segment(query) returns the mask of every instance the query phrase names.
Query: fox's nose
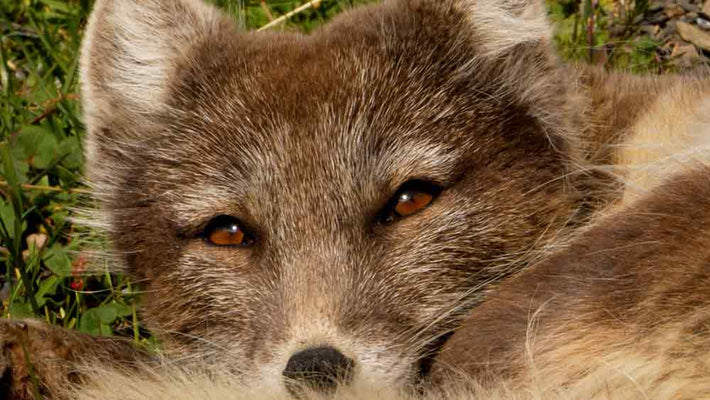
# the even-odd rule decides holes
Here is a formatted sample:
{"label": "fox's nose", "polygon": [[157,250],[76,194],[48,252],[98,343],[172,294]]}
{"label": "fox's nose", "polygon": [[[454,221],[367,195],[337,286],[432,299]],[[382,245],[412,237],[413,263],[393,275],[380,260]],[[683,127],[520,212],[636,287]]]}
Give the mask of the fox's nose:
{"label": "fox's nose", "polygon": [[309,389],[326,392],[334,390],[339,384],[346,383],[352,378],[353,360],[344,356],[341,352],[332,347],[317,347],[307,349],[299,352],[291,356],[283,372],[285,379],[286,387],[292,395],[297,396],[298,389]]}

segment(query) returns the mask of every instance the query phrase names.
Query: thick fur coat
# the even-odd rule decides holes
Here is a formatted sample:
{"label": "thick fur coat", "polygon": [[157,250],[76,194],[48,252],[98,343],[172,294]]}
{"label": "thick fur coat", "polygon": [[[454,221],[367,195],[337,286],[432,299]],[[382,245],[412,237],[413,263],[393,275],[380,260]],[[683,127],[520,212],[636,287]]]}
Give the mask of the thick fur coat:
{"label": "thick fur coat", "polygon": [[[709,397],[710,233],[710,81],[705,77],[635,77],[562,64],[555,54],[541,0],[396,0],[348,12],[312,35],[239,32],[231,21],[198,0],[98,0],[87,30],[81,62],[83,101],[87,126],[88,175],[101,210],[92,223],[107,232],[122,267],[145,285],[144,321],[166,345],[162,362],[114,340],[109,347],[82,336],[53,330],[33,323],[1,327],[15,397],[29,396],[27,374],[21,367],[16,335],[23,335],[45,356],[39,369],[47,393],[72,398],[286,398],[301,393],[348,398],[614,398],[695,399]],[[324,346],[337,352],[342,374],[332,379],[287,378],[296,354]],[[244,240],[237,246],[216,245],[211,234],[224,223]],[[66,376],[71,375],[82,393],[67,394]],[[59,346],[37,338],[62,336]],[[402,201],[415,212],[399,212]],[[107,371],[117,358],[122,368]]]}

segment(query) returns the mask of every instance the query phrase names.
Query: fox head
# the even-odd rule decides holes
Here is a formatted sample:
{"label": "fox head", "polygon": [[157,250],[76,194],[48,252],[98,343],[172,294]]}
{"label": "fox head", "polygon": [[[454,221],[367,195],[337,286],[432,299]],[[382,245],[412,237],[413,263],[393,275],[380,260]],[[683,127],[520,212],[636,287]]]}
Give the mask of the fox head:
{"label": "fox head", "polygon": [[81,60],[83,104],[88,131],[87,147],[88,171],[112,243],[128,270],[146,289],[144,320],[178,355],[231,368],[248,382],[270,383],[285,388],[284,381],[299,380],[327,389],[345,381],[370,381],[385,385],[407,385],[427,374],[433,356],[464,313],[476,305],[495,282],[525,266],[563,228],[577,205],[576,195],[566,178],[576,162],[577,132],[567,73],[552,53],[549,28],[540,0],[397,0],[345,13],[314,34],[240,32],[232,21],[198,0],[99,0],[89,24]]}

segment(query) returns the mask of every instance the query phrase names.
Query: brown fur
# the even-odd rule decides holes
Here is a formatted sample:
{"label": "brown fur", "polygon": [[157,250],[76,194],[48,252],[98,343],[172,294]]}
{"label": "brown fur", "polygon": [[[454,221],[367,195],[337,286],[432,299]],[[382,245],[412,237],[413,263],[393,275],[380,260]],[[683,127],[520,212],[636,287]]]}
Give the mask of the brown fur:
{"label": "brown fur", "polygon": [[710,256],[710,167],[701,167],[693,171],[678,175],[642,200],[597,222],[574,240],[566,249],[499,286],[489,300],[474,310],[467,321],[444,347],[435,376],[446,376],[448,365],[457,373],[506,379],[511,387],[531,381],[553,387],[570,387],[587,396],[617,396],[616,387],[636,388],[639,398],[708,398],[710,385],[705,378],[710,370]]}
{"label": "brown fur", "polygon": [[[428,374],[433,358],[452,330],[503,281],[543,259],[598,213],[625,207],[660,184],[667,173],[706,159],[707,152],[685,152],[689,148],[706,149],[709,127],[703,119],[708,89],[705,78],[632,78],[562,65],[553,53],[549,29],[540,2],[517,0],[399,0],[346,13],[313,35],[238,32],[230,21],[197,0],[99,0],[88,28],[82,56],[82,88],[88,131],[88,174],[103,212],[93,223],[106,229],[124,268],[145,286],[144,321],[166,343],[166,357],[227,373],[247,386],[270,387],[283,396],[282,371],[291,354],[310,346],[333,346],[355,362],[354,385],[407,387]],[[389,225],[377,220],[380,211],[403,183],[415,179],[439,185],[442,194],[423,212]],[[254,246],[244,249],[210,247],[198,234],[217,215],[233,215],[257,238]],[[690,110],[672,109],[672,118],[684,121],[682,130],[665,123],[660,145],[678,156],[670,169],[667,156],[635,145],[653,136],[656,125],[648,110],[664,116],[663,102],[680,99]],[[638,174],[640,164],[659,167],[651,174]],[[503,352],[495,362],[515,365]],[[474,345],[498,348],[487,339]],[[552,279],[551,287],[565,282]]]}
{"label": "brown fur", "polygon": [[50,397],[61,396],[68,384],[79,382],[81,378],[77,371],[77,366],[95,363],[96,358],[104,361],[109,360],[118,369],[121,365],[128,366],[151,361],[151,356],[134,348],[129,340],[95,337],[47,325],[38,321],[4,321],[0,322],[0,339],[2,339],[2,351],[0,355],[0,369],[2,376],[0,383],[0,396],[11,399],[35,399],[35,393]]}

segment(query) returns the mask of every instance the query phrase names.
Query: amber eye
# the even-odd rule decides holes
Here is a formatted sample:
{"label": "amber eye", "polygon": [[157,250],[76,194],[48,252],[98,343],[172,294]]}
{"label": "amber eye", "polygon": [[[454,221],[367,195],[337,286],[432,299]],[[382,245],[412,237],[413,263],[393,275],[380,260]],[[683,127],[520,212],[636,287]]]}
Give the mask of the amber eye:
{"label": "amber eye", "polygon": [[254,243],[254,238],[248,233],[244,229],[236,218],[225,216],[220,216],[213,219],[208,225],[204,232],[204,236],[208,243],[217,246],[248,247]]}
{"label": "amber eye", "polygon": [[412,215],[425,208],[432,202],[434,197],[431,193],[412,191],[406,191],[399,194],[394,210],[399,217],[407,217]]}
{"label": "amber eye", "polygon": [[416,180],[418,181],[410,181],[406,183],[401,187],[385,209],[382,216],[385,223],[390,223],[399,219],[409,217],[421,211],[429,206],[435,199],[441,191],[439,187],[430,183]]}

